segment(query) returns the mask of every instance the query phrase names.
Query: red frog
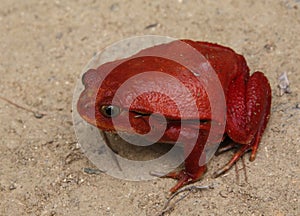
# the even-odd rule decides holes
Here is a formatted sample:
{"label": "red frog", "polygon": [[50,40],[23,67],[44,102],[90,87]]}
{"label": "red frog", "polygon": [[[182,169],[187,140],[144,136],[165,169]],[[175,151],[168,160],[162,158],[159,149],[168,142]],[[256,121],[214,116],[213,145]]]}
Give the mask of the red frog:
{"label": "red frog", "polygon": [[[231,49],[217,44],[187,40],[179,40],[148,48],[131,57],[106,63],[95,69],[90,69],[83,75],[82,80],[85,87],[79,98],[77,106],[78,112],[84,120],[102,130],[110,132],[120,131],[130,133],[146,134],[153,130],[165,130],[158,142],[175,142],[182,132],[185,158],[183,170],[167,174],[167,176],[178,180],[177,184],[169,191],[174,192],[184,185],[199,180],[207,170],[206,161],[200,161],[204,152],[205,145],[216,143],[228,138],[235,144],[239,144],[239,149],[225,166],[216,172],[214,176],[218,176],[229,170],[238,159],[251,149],[250,161],[254,161],[262,135],[270,117],[271,95],[271,89],[268,81],[262,72],[255,72],[250,76],[249,69],[243,56],[236,53]],[[191,55],[185,46],[189,46],[203,56],[205,63],[193,72],[190,66],[199,58],[195,54]],[[168,79],[165,75],[169,75],[177,79],[189,90],[191,97],[184,96],[181,87],[175,83],[173,79]],[[145,75],[140,79],[133,79],[127,86],[128,91],[120,91],[116,97],[117,91],[125,82],[143,73]],[[223,129],[216,129],[213,134],[214,138],[208,139],[210,131],[213,125],[224,125]],[[164,115],[166,124],[162,127],[160,117],[150,119],[151,114],[157,114]],[[222,89],[217,88],[217,82],[212,80],[214,72]],[[220,107],[218,103],[223,99],[219,96],[224,95],[224,107]],[[196,113],[191,107],[191,98],[192,98],[197,109]],[[213,107],[218,107],[214,110],[221,113],[212,115]],[[173,59],[186,63],[184,65],[180,64]],[[130,126],[125,124],[129,117]],[[221,108],[226,109],[223,115]],[[171,58],[163,58],[164,54]],[[140,96],[135,92],[143,92]],[[143,89],[151,89],[148,91],[143,91]],[[193,144],[189,141],[195,140]],[[151,72],[156,74],[151,76]]]}

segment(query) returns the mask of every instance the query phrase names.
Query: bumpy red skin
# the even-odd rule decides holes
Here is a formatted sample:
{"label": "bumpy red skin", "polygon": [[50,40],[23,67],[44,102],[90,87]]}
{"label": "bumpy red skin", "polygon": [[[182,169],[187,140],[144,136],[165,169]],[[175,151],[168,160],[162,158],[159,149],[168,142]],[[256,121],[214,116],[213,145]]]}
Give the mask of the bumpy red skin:
{"label": "bumpy red skin", "polygon": [[[153,56],[153,53],[169,53],[173,57],[184,56],[185,60],[193,62],[196,57],[185,52],[184,43],[193,47],[203,55],[217,74],[225,95],[227,110],[227,114],[225,131],[215,131],[215,140],[208,141],[213,143],[222,141],[222,137],[227,136],[236,143],[241,144],[241,148],[226,165],[215,173],[216,177],[225,172],[248,150],[253,150],[249,160],[254,160],[260,140],[269,119],[271,102],[271,89],[268,81],[262,72],[255,72],[250,76],[249,69],[243,56],[235,53],[232,49],[215,44],[204,42],[196,42],[189,40],[181,40],[181,43],[174,42],[149,48],[130,58],[104,64],[95,70],[90,70],[84,74],[83,81],[85,88],[80,97],[77,106],[79,114],[88,122],[105,131],[113,131],[118,130],[133,133],[145,134],[149,132],[151,127],[148,117],[135,118],[136,112],[143,113],[160,113],[166,117],[167,121],[166,129],[160,141],[165,142],[172,142],[176,141],[180,133],[183,133],[186,157],[185,162],[185,169],[179,172],[170,173],[168,177],[177,178],[178,182],[170,191],[174,192],[184,185],[198,180],[206,172],[206,165],[199,165],[199,159],[207,142],[207,137],[213,121],[222,124],[223,115],[212,117],[211,112],[212,107],[218,107],[216,103],[220,100],[218,90],[214,90],[214,84],[210,79],[210,71],[201,71],[200,76],[202,80],[193,75],[189,69],[170,60]],[[191,101],[181,94],[180,88],[176,89],[172,80],[157,76],[147,76],[132,82],[124,94],[119,95],[114,105],[120,106],[122,111],[117,118],[118,125],[113,124],[111,118],[107,118],[99,111],[101,106],[111,104],[114,96],[119,87],[128,79],[147,71],[158,71],[175,77],[189,89],[196,104],[199,114],[189,110]],[[134,95],[129,92],[137,92],[150,87],[155,87],[156,92],[147,92],[130,102]],[[151,122],[159,133],[162,128],[158,117]],[[184,116],[171,98],[179,98],[181,105],[180,109],[185,109]],[[212,90],[209,96],[210,101],[202,83],[206,83]],[[195,147],[188,141],[193,139],[194,134],[198,134]],[[132,128],[121,125],[129,117]],[[177,121],[181,119],[187,122],[183,128]],[[206,124],[200,124],[191,120],[205,120]],[[210,102],[215,104],[217,106],[211,106]],[[157,92],[164,92],[164,95]],[[204,75],[208,73],[208,78]]]}

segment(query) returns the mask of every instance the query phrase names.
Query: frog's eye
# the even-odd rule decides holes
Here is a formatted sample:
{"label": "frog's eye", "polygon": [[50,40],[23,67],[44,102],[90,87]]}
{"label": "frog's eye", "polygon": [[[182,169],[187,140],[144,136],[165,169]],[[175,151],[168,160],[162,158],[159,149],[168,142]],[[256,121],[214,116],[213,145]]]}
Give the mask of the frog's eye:
{"label": "frog's eye", "polygon": [[120,108],[118,106],[110,105],[103,105],[100,110],[103,115],[107,117],[115,117],[119,115],[120,113]]}

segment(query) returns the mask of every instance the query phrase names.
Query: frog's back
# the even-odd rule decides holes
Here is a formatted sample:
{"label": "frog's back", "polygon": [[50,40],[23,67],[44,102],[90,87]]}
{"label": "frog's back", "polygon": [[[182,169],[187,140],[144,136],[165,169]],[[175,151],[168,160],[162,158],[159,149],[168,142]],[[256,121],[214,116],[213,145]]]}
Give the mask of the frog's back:
{"label": "frog's back", "polygon": [[243,73],[247,76],[249,76],[249,69],[246,62],[245,58],[241,55],[236,53],[235,51],[228,47],[225,47],[221,45],[213,43],[196,41],[186,40],[182,40],[186,43],[190,45],[200,52],[208,61],[217,74],[222,85],[225,91],[227,91],[228,85],[239,73]]}
{"label": "frog's back", "polygon": [[[108,63],[98,68],[96,73],[101,73],[104,68],[112,70],[102,83],[98,95],[100,101],[109,98],[123,108],[143,113],[160,113],[170,119],[211,119],[210,106],[211,103],[218,103],[221,96],[220,92],[210,87],[216,85],[210,64],[218,76],[225,95],[230,82],[242,69],[248,74],[248,68],[243,57],[237,54],[229,48],[214,44],[203,42],[195,42],[183,39],[183,43],[174,42],[153,47],[143,50],[137,54],[127,59],[121,60],[117,63]],[[190,64],[193,70],[195,61],[200,61],[201,67],[195,71],[190,71]],[[185,44],[188,44],[193,47],[199,52],[197,56],[190,52],[191,48]],[[199,60],[200,53],[206,59]],[[207,88],[211,89],[208,96],[206,92]],[[195,109],[195,105],[199,112],[199,115]],[[111,64],[113,68],[108,67]]]}

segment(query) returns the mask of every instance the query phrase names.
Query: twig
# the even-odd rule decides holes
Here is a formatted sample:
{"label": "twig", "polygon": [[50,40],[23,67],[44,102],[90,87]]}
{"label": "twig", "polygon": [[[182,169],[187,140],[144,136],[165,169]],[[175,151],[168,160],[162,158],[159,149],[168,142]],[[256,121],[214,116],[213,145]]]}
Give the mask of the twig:
{"label": "twig", "polygon": [[[171,197],[167,200],[161,212],[158,216],[162,216],[166,213],[173,210],[176,203],[180,202],[182,200],[186,197],[192,192],[196,192],[198,190],[209,189],[213,189],[214,187],[213,185],[203,186],[199,186],[191,185],[193,186],[188,186],[178,190],[177,192],[173,193]],[[186,191],[188,191],[189,192],[183,195],[178,199],[171,205],[170,204],[171,201],[179,194]]]}
{"label": "twig", "polygon": [[154,28],[158,26],[158,23],[154,23],[152,24],[147,25],[144,29],[146,29],[144,30]]}
{"label": "twig", "polygon": [[236,175],[236,179],[238,185],[240,183],[239,178],[239,171],[237,165],[237,163],[234,164]]}
{"label": "twig", "polygon": [[242,158],[243,169],[245,177],[245,182],[248,183],[248,179],[247,174],[246,166],[244,157],[242,155],[241,159]]}
{"label": "twig", "polygon": [[237,184],[240,184],[239,171],[242,170],[243,170],[245,179],[245,182],[248,183],[248,180],[246,166],[244,157],[242,154],[241,158],[242,164],[242,168],[239,168],[238,170],[237,163],[235,163],[235,167],[236,177]]}
{"label": "twig", "polygon": [[45,116],[46,115],[45,113],[41,113],[37,111],[33,111],[33,110],[20,105],[4,97],[0,96],[0,100],[1,99],[12,105],[16,107],[32,113],[33,113],[34,117],[37,118],[41,118]]}

